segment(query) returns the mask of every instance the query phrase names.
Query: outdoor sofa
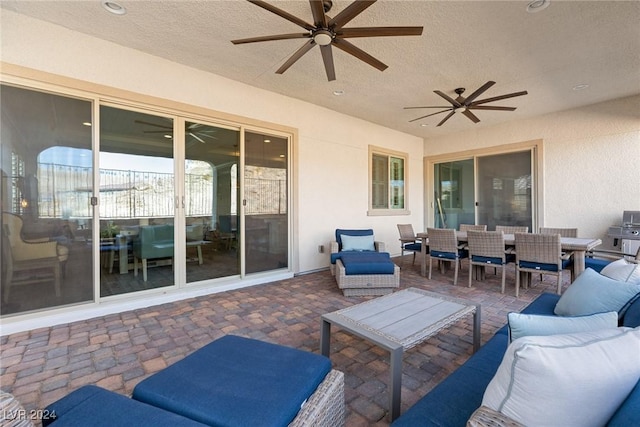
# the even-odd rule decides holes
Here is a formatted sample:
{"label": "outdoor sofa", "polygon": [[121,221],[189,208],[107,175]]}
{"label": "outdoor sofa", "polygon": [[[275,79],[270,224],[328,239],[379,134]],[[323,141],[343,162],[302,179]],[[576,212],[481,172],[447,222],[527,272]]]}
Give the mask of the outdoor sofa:
{"label": "outdoor sofa", "polygon": [[227,335],[212,342],[172,365],[150,376],[136,385],[131,398],[91,385],[81,387],[46,408],[47,419],[43,420],[43,426],[61,427],[66,426],[107,426],[111,427],[148,426],[229,426],[282,427],[286,426],[331,427],[344,426],[344,376],[341,371],[332,370],[330,359],[317,354],[249,338]]}
{"label": "outdoor sofa", "polygon": [[[634,283],[615,281],[588,268],[565,292],[562,306],[558,309],[561,295],[543,293],[520,313],[509,314],[509,323],[497,331],[494,336],[461,366],[393,422],[392,427],[420,426],[457,427],[540,425],[551,426],[586,425],[605,425],[613,427],[640,426],[640,300],[640,281]],[[614,324],[632,329],[625,330],[617,327],[602,329],[588,323],[595,317],[601,317],[612,314]],[[632,334],[630,341],[618,348],[604,344],[612,336],[607,334]],[[610,286],[624,286],[626,294],[621,293],[613,298]],[[572,310],[582,311],[582,315],[566,316],[567,300]],[[590,417],[589,423],[582,421],[575,422],[577,415]],[[514,328],[523,336],[510,342]],[[582,397],[583,392],[599,395],[595,402],[589,402],[597,396]],[[528,423],[517,423],[519,417],[531,417]],[[547,336],[527,336],[527,327],[532,328],[532,333]],[[575,354],[586,341],[594,348],[584,345],[585,351]],[[569,328],[554,336],[556,327]],[[600,408],[600,403],[614,405],[606,410]],[[634,280],[640,280],[640,265]],[[554,422],[537,417],[554,417]],[[554,407],[562,414],[555,418]],[[605,313],[614,305],[615,313]],[[614,359],[618,357],[625,362],[608,359],[607,355]],[[591,311],[598,313],[592,316],[585,314]],[[566,340],[576,339],[568,346]],[[559,310],[565,316],[555,315]],[[488,406],[497,403],[497,408]],[[564,381],[568,375],[572,380]],[[509,413],[515,408],[516,414]],[[532,371],[526,372],[528,365]]]}

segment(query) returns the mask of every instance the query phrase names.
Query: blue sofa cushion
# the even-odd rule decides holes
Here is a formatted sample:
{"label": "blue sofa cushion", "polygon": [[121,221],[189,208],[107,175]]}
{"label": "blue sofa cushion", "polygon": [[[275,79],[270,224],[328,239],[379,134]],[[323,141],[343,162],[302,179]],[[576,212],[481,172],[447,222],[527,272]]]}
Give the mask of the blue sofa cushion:
{"label": "blue sofa cushion", "polygon": [[391,425],[395,427],[424,427],[428,426],[449,427],[464,427],[474,411],[481,405],[484,391],[497,370],[508,344],[508,339],[506,335],[498,334],[492,338],[464,364],[456,370],[408,410]]}
{"label": "blue sofa cushion", "polygon": [[590,268],[599,273],[600,273],[605,266],[611,263],[611,260],[600,259],[596,258],[585,258],[585,268]]}
{"label": "blue sofa cushion", "polygon": [[394,274],[395,264],[391,261],[389,253],[383,252],[343,252],[340,258],[345,268],[345,275],[378,274]]}
{"label": "blue sofa cushion", "polygon": [[630,327],[635,328],[640,326],[640,294],[638,294],[633,298],[622,308],[621,312],[623,312],[623,317],[621,320],[621,326]]}
{"label": "blue sofa cushion", "polygon": [[[543,293],[537,297],[537,298],[520,312],[524,314],[549,315],[554,315],[554,310],[555,306],[560,298],[560,295],[549,293]],[[508,335],[508,324],[497,331],[496,334],[501,334]]]}
{"label": "blue sofa cushion", "polygon": [[142,381],[134,389],[133,398],[212,426],[286,426],[294,419],[303,404],[313,393],[331,369],[331,363],[328,358],[313,353],[242,337],[227,335],[196,351],[187,357]]}
{"label": "blue sofa cushion", "polygon": [[622,427],[637,426],[639,421],[640,405],[640,380],[606,425],[608,427]]}
{"label": "blue sofa cushion", "polygon": [[89,425],[93,427],[119,427],[142,426],[174,427],[202,427],[203,425],[193,420],[129,398],[93,385],[88,385],[76,390],[47,407],[47,414],[55,413],[56,419],[43,419],[43,426],[64,427],[85,427]]}

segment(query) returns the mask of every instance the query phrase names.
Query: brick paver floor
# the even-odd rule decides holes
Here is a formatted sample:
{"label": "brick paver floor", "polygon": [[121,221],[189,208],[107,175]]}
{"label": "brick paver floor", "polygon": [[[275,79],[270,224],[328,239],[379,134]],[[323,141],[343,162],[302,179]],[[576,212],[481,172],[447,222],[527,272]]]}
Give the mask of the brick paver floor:
{"label": "brick paver floor", "polygon": [[[342,295],[328,270],[285,280],[72,323],[3,336],[0,341],[0,386],[18,397],[27,410],[41,409],[72,391],[86,384],[94,384],[128,396],[138,382],[225,334],[235,334],[319,353],[320,315],[361,302],[364,298],[347,298]],[[333,327],[331,357],[335,368],[345,373],[346,425],[350,427],[365,426],[387,426],[387,386],[389,378],[388,353],[361,339]],[[520,298],[514,298],[514,271],[509,267],[506,294],[500,294],[499,275],[487,274],[487,280],[467,288],[468,266],[464,262],[457,287],[452,284],[452,272],[434,272],[433,281],[419,276],[419,262],[412,266],[410,255],[401,270],[401,288],[417,287],[482,303],[482,343],[486,342],[497,329],[505,324],[507,312],[520,310],[542,292],[554,292],[553,280],[541,282],[534,277],[534,286],[521,291]],[[403,412],[465,361],[472,354],[472,315],[405,353],[403,366],[402,405]]]}

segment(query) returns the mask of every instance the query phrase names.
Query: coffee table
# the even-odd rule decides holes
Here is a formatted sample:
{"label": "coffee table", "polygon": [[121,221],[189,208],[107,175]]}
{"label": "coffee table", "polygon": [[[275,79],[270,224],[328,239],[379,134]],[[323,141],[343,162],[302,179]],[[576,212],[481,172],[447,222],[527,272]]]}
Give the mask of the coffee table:
{"label": "coffee table", "polygon": [[400,414],[402,367],[403,351],[416,346],[467,315],[474,313],[473,340],[474,353],[480,346],[480,333],[481,311],[480,304],[444,295],[415,288],[400,291],[321,316],[322,323],[320,345],[322,354],[330,357],[330,333],[332,324],[338,326],[342,329],[380,346],[390,352],[390,385],[389,402],[391,421],[395,420]]}

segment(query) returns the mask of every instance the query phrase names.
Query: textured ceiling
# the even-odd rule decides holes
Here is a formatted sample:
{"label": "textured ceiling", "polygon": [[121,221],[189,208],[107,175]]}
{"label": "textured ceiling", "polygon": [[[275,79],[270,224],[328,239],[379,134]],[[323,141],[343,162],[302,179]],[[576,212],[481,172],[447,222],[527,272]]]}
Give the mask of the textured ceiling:
{"label": "textured ceiling", "polygon": [[[242,0],[156,1],[117,0],[128,12],[121,17],[106,12],[99,1],[2,1],[1,7],[74,30],[268,90],[300,99],[414,135],[428,137],[469,130],[517,119],[522,119],[640,93],[640,1],[552,1],[547,9],[533,14],[526,12],[527,1],[424,1],[380,0],[345,26],[424,26],[423,36],[362,38],[349,40],[390,67],[382,72],[338,49],[333,49],[337,80],[327,81],[319,48],[312,49],[281,76],[274,73],[305,41],[301,39],[234,45],[229,40],[276,34],[301,32],[301,28],[263,9]],[[475,124],[461,114],[456,114],[441,127],[436,127],[444,114],[409,123],[412,119],[438,110],[403,110],[404,106],[447,105],[433,90],[440,90],[455,98],[454,88],[465,87],[467,96],[490,79],[497,83],[478,99],[526,90],[529,95],[488,104],[517,107],[515,112],[474,111],[482,122]],[[308,1],[272,1],[273,5],[309,22],[314,22]],[[336,0],[328,16],[334,16],[350,4],[351,0]],[[578,84],[588,84],[589,88],[578,91],[571,89]],[[345,91],[343,96],[332,95],[335,90]]]}

